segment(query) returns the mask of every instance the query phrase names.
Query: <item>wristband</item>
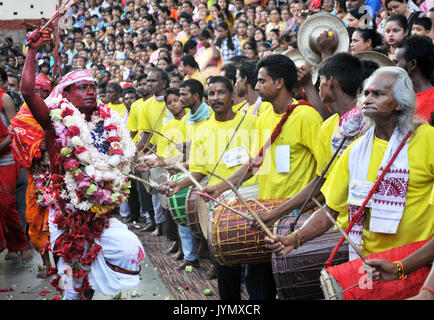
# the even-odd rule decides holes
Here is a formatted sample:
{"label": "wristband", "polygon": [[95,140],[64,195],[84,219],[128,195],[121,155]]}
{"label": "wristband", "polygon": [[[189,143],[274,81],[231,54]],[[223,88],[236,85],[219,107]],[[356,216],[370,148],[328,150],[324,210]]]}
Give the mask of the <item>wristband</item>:
{"label": "wristband", "polygon": [[296,249],[302,245],[300,236],[299,236],[295,231],[288,234],[290,237],[291,235],[295,237],[294,238],[296,239],[296,244],[295,249]]}
{"label": "wristband", "polygon": [[398,280],[403,280],[407,279],[407,275],[405,274],[403,265],[401,261],[395,261],[394,260],[393,265],[394,263],[397,268],[398,272]]}

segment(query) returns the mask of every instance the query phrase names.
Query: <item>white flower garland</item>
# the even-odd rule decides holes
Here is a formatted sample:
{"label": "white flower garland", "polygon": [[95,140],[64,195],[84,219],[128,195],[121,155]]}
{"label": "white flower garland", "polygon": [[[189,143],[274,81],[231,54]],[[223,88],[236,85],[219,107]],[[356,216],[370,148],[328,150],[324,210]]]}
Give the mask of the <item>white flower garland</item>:
{"label": "white flower garland", "polygon": [[50,116],[57,136],[57,140],[61,145],[61,154],[65,170],[64,181],[65,190],[60,193],[61,198],[69,201],[77,209],[84,211],[92,210],[99,216],[105,213],[127,200],[129,192],[129,183],[127,176],[130,171],[130,161],[135,154],[136,148],[128,131],[123,124],[119,115],[103,104],[99,104],[91,116],[91,121],[86,121],[84,113],[82,113],[66,99],[62,98],[50,103]]}

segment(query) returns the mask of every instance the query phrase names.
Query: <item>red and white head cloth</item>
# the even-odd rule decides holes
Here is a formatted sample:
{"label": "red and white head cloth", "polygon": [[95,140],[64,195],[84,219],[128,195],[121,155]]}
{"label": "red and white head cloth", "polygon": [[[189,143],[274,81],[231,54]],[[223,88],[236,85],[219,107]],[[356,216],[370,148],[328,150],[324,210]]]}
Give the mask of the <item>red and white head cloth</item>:
{"label": "red and white head cloth", "polygon": [[49,96],[46,100],[47,105],[49,106],[54,103],[58,103],[61,98],[63,97],[63,93],[64,89],[73,84],[83,81],[88,81],[95,82],[95,79],[89,71],[80,69],[81,70],[75,70],[70,72],[64,76],[58,84],[52,91]]}
{"label": "red and white head cloth", "polygon": [[40,73],[36,76],[35,81],[35,85],[36,85],[40,86],[43,90],[48,91],[52,90],[51,89],[51,84],[50,80],[46,78],[43,74]]}

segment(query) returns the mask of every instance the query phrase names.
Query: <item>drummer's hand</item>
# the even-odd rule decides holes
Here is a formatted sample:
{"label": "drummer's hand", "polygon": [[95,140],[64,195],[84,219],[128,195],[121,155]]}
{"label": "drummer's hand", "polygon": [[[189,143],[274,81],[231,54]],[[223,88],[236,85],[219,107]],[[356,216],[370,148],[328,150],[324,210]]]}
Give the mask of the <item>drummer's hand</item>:
{"label": "drummer's hand", "polygon": [[338,44],[338,42],[336,36],[330,31],[324,31],[324,32],[320,34],[316,40],[317,40],[318,48],[322,55],[322,56],[327,55],[327,56],[331,55],[336,51]]}
{"label": "drummer's hand", "polygon": [[134,166],[137,171],[141,172],[149,171],[152,167],[150,167],[148,163],[146,161],[142,161],[138,163],[137,162]]}
{"label": "drummer's hand", "polygon": [[283,255],[291,251],[295,248],[296,244],[294,237],[288,236],[280,236],[273,238],[265,237],[264,241],[268,244],[268,248],[275,254],[279,256]]}
{"label": "drummer's hand", "polygon": [[[257,214],[260,220],[261,219],[267,226],[271,226],[276,220],[273,215],[272,212],[259,212]],[[262,230],[262,226],[260,225],[256,219],[252,220],[251,219],[250,224],[251,228],[258,230]]]}
{"label": "drummer's hand", "polygon": [[313,85],[312,82],[312,76],[310,68],[306,65],[303,65],[297,68],[297,80],[299,87],[304,87],[308,85]]}
{"label": "drummer's hand", "polygon": [[35,30],[27,35],[27,43],[29,48],[31,48],[36,49],[40,47],[44,40],[43,41],[42,32],[38,29]]}
{"label": "drummer's hand", "polygon": [[167,181],[159,186],[159,192],[169,197],[172,196],[177,193],[181,190],[179,185],[176,182],[172,181]]}
{"label": "drummer's hand", "polygon": [[[217,185],[212,185],[214,186],[207,186],[203,188],[202,192],[209,194],[209,195],[215,199],[221,194],[221,193]],[[205,198],[206,200],[208,199],[206,198]]]}
{"label": "drummer's hand", "polygon": [[389,261],[381,259],[374,259],[370,260],[367,260],[367,262],[363,264],[363,265],[366,271],[369,268],[373,269],[372,270],[372,279],[373,281],[384,280],[388,281],[393,280],[397,280],[398,278],[398,271],[396,265]]}

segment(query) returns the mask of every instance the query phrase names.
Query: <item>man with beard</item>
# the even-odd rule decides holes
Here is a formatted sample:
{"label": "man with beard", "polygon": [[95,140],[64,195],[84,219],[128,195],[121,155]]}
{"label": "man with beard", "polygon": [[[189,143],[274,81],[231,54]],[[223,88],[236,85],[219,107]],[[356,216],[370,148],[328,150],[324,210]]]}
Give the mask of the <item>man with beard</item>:
{"label": "man with beard", "polygon": [[[349,146],[340,157],[321,190],[326,200],[326,206],[316,211],[304,225],[296,230],[298,241],[292,236],[276,237],[270,240],[270,247],[276,255],[280,255],[293,250],[297,245],[301,245],[321,235],[334,224],[322,211],[326,209],[335,220],[341,212],[348,212],[346,224],[350,224],[346,231],[349,237],[364,255],[381,252],[408,244],[432,238],[434,234],[434,207],[431,205],[434,179],[434,155],[431,146],[434,129],[427,124],[421,124],[414,120],[415,96],[411,80],[404,69],[397,67],[380,67],[365,82],[361,99],[361,112],[367,120],[367,132]],[[353,260],[360,257],[349,245],[349,259]],[[406,270],[401,271],[402,278],[406,275]]]}

